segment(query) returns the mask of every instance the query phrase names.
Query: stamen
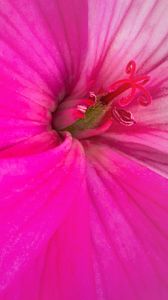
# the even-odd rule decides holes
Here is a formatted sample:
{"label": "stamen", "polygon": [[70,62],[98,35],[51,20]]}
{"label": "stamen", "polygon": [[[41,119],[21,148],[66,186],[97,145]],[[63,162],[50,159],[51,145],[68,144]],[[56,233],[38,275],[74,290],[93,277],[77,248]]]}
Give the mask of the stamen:
{"label": "stamen", "polygon": [[[150,104],[152,99],[150,94],[148,91],[144,86],[150,79],[150,75],[136,75],[136,65],[135,61],[131,60],[127,65],[125,70],[128,75],[129,73],[129,77],[124,79],[119,80],[115,82],[109,87],[108,91],[103,93],[102,95],[98,95],[97,98],[100,99],[101,104],[110,105],[112,108],[112,114],[114,118],[124,125],[131,126],[131,125],[135,124],[135,122],[131,113],[123,108],[131,104],[134,99],[138,99],[138,100],[141,105],[146,106]],[[118,99],[119,96],[126,91],[129,91],[129,94]],[[122,109],[117,108],[116,103],[118,103],[118,106],[122,108]],[[135,96],[139,90],[140,94],[140,95]]]}
{"label": "stamen", "polygon": [[77,110],[83,113],[84,114],[85,114],[88,107],[84,105],[77,105]]}
{"label": "stamen", "polygon": [[114,106],[112,110],[112,116],[113,116],[115,120],[119,121],[120,124],[127,126],[131,126],[135,124],[135,121],[131,113],[132,112],[127,111],[123,109],[120,109]]}
{"label": "stamen", "polygon": [[[109,128],[114,120],[125,126],[131,126],[136,123],[132,114],[129,110],[124,108],[131,104],[134,100],[138,100],[141,105],[146,106],[150,104],[152,99],[150,94],[145,86],[150,79],[150,75],[136,75],[136,64],[134,60],[131,60],[127,65],[125,71],[128,76],[127,78],[121,79],[115,82],[106,90],[96,94],[92,91],[87,98],[75,99],[68,101],[59,108],[59,114],[55,121],[56,128],[63,130],[68,130],[76,136],[85,137],[96,135],[100,128],[102,133]],[[67,117],[70,112],[70,118]]]}
{"label": "stamen", "polygon": [[89,99],[94,102],[93,103],[94,105],[97,101],[97,97],[95,93],[93,92],[89,92]]}

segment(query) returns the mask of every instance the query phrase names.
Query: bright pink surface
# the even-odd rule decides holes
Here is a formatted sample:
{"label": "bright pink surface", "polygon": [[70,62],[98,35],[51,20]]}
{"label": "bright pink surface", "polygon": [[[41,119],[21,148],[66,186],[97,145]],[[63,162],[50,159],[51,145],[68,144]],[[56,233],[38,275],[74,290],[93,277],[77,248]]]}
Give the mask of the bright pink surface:
{"label": "bright pink surface", "polygon": [[[141,1],[61,0],[6,0],[0,2],[0,172],[0,299],[7,300],[168,300],[168,201],[167,171],[168,167],[168,98],[167,94],[168,16],[168,1]],[[131,109],[137,122],[135,126],[127,128],[115,123],[103,134],[80,142],[67,134],[60,136],[51,127],[52,113],[65,97],[65,108],[71,107],[90,91],[97,91],[108,86],[123,76],[124,68],[131,59],[135,60],[140,74],[145,73],[152,77],[147,86],[152,96],[152,105],[144,108],[133,102]]]}

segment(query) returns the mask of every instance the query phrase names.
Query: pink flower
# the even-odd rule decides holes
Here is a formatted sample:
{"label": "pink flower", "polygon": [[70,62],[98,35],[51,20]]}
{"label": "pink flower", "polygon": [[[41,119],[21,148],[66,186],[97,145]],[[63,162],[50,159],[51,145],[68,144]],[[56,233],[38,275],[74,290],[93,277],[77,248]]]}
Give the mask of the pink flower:
{"label": "pink flower", "polygon": [[168,188],[166,179],[168,167],[168,83],[167,79],[168,61],[168,1],[76,0],[1,0],[0,6],[0,146],[0,299],[7,300],[168,300]]}

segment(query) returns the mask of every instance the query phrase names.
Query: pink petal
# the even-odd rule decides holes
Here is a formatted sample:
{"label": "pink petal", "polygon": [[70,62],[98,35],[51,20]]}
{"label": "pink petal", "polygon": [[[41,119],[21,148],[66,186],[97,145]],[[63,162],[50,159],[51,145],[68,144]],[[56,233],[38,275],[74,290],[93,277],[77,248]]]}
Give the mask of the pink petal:
{"label": "pink petal", "polygon": [[164,178],[141,166],[116,152],[108,146],[88,141],[85,145],[87,150],[88,162],[87,177],[91,207],[90,212],[92,236],[94,255],[94,264],[95,278],[97,289],[97,299],[116,300],[123,299],[136,300],[134,299],[153,300],[167,300],[168,288],[168,258],[167,254],[168,250],[168,238],[167,234],[168,228],[168,191],[167,182]]}
{"label": "pink petal", "polygon": [[6,290],[4,294],[5,300],[11,300],[11,295],[15,295],[16,299],[33,300],[41,299],[46,300],[58,299],[61,300],[71,300],[75,299],[82,300],[92,300],[96,299],[95,294],[95,288],[93,272],[92,257],[90,234],[88,202],[85,191],[85,184],[82,184],[78,191],[78,195],[80,192],[80,197],[76,197],[73,202],[64,222],[61,225],[53,234],[44,248],[39,251],[38,256],[31,262],[29,264],[24,272],[19,274]]}
{"label": "pink petal", "polygon": [[[61,300],[103,300],[137,299],[167,300],[168,289],[167,254],[168,250],[167,235],[168,224],[167,211],[168,189],[166,179],[148,169],[152,168],[166,176],[167,161],[166,98],[161,102],[165,109],[158,114],[159,97],[167,95],[167,76],[165,71],[167,67],[167,12],[168,4],[164,1],[147,1],[142,5],[141,1],[119,1],[88,1],[88,10],[86,1],[27,1],[7,1],[0,3],[1,72],[0,76],[1,134],[1,148],[10,147],[1,152],[0,171],[1,186],[0,197],[1,204],[0,217],[0,243],[1,251],[0,284],[3,300],[20,299],[36,300],[57,298]],[[121,128],[116,128],[103,137],[83,142],[88,155],[88,167],[86,175],[83,150],[80,144],[68,136],[63,142],[50,128],[51,115],[58,103],[73,91],[72,100],[76,92],[81,95],[103,86],[107,86],[122,75],[125,67],[130,59],[135,59],[140,73],[147,72],[152,76],[150,86],[153,98],[157,98],[146,115],[142,108],[142,117],[134,106],[140,124],[131,131],[128,129],[121,133]],[[85,186],[85,176],[88,182],[89,198]],[[132,160],[137,160],[146,166],[138,165]],[[87,207],[90,199],[90,215]],[[90,227],[93,234],[90,241]],[[97,297],[93,294],[96,288]]]}
{"label": "pink petal", "polygon": [[151,73],[152,79],[152,84],[156,85],[161,74],[165,79],[167,76],[167,69],[168,37],[167,33],[168,21],[168,5],[167,1],[146,1],[142,3],[141,1],[125,1],[123,6],[123,0],[115,1],[104,0],[106,1],[98,0],[89,1],[89,37],[89,44],[85,70],[87,74],[87,81],[88,89],[98,89],[101,87],[107,87],[122,76],[124,75],[124,70],[128,62],[133,59],[136,61],[139,73]]}
{"label": "pink petal", "polygon": [[[12,284],[14,284],[16,295],[22,293],[22,289],[19,283],[23,273],[28,274],[25,284],[29,284],[30,273],[29,268],[37,262],[37,265],[42,264],[46,250],[50,258],[50,252],[51,251],[51,262],[47,263],[46,277],[48,272],[51,279],[51,286],[55,277],[55,270],[58,274],[60,279],[55,288],[56,292],[63,293],[62,299],[67,299],[67,293],[74,295],[78,294],[83,295],[89,294],[90,282],[91,277],[89,269],[91,268],[89,255],[88,242],[89,237],[88,232],[87,209],[86,197],[82,198],[82,193],[86,196],[84,187],[85,163],[83,150],[79,142],[70,138],[70,136],[66,137],[63,143],[56,147],[57,140],[52,133],[48,139],[49,147],[45,145],[48,137],[43,135],[38,138],[40,145],[33,155],[32,150],[37,144],[37,137],[27,142],[27,146],[22,145],[19,153],[19,145],[10,150],[2,152],[2,157],[0,163],[1,184],[0,199],[0,246],[1,250],[0,263],[0,293],[11,295]],[[34,290],[34,284],[33,283],[30,290],[24,290],[25,294],[25,299],[33,299],[29,297]],[[44,296],[47,291],[50,292],[47,279],[44,288]],[[55,258],[54,250],[55,246],[59,252],[57,259]],[[37,268],[37,280],[40,280],[39,275],[40,270]],[[31,149],[30,153],[23,153],[27,149]],[[75,291],[76,282],[79,282],[78,287]],[[52,263],[57,264],[57,271]],[[75,277],[71,278],[72,269]],[[40,283],[38,289],[43,289]],[[82,225],[79,223],[84,217]],[[87,299],[82,295],[80,299]],[[69,254],[71,259],[67,262]],[[74,233],[74,241],[71,240]],[[50,250],[49,249],[50,242],[52,245]],[[62,289],[65,285],[67,290]],[[39,154],[39,150],[44,151]],[[56,244],[54,242],[56,234]],[[12,152],[14,157],[11,156]],[[36,269],[34,271],[36,275]]]}
{"label": "pink petal", "polygon": [[87,8],[86,1],[79,2],[75,0],[69,2],[50,0],[49,2],[45,0],[35,1],[24,0],[20,2],[16,0],[12,1],[8,0],[0,2],[0,64],[1,68],[0,73],[0,118],[3,118],[0,134],[2,134],[1,147],[6,147],[26,138],[42,132],[47,128],[51,118],[50,112],[54,110],[58,102],[63,99],[65,95],[70,93],[71,90],[76,83],[80,75],[87,42]]}
{"label": "pink petal", "polygon": [[[168,165],[167,148],[168,139],[167,124],[168,111],[167,90],[168,83],[167,70],[168,37],[167,33],[168,21],[167,13],[168,9],[168,3],[165,1],[148,1],[142,4],[141,1],[126,1],[123,6],[123,1],[100,1],[99,0],[89,2],[89,46],[85,70],[87,74],[87,78],[88,90],[98,89],[103,86],[108,86],[117,80],[125,76],[124,71],[128,62],[133,59],[137,62],[138,73],[143,74],[149,74],[151,77],[148,88],[152,97],[152,104],[145,108],[140,107],[137,102],[131,109],[134,118],[137,123],[134,127],[126,128],[112,125],[110,132],[105,137],[110,145],[118,150],[143,164],[161,174],[167,176]],[[96,29],[101,27],[101,32]]]}
{"label": "pink petal", "polygon": [[132,107],[131,111],[133,114],[136,124],[129,128],[127,128],[117,124],[113,125],[110,130],[101,137],[100,140],[106,142],[107,144],[133,159],[137,160],[142,164],[154,170],[159,173],[163,176],[168,177],[168,129],[167,131],[168,123],[168,97],[160,97],[153,101],[148,107],[136,106]]}

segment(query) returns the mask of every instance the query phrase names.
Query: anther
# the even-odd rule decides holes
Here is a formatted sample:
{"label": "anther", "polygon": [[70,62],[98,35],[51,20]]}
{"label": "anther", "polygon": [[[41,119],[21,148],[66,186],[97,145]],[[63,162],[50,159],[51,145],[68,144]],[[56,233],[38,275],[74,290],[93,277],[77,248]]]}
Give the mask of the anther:
{"label": "anther", "polygon": [[88,107],[84,105],[77,105],[77,110],[83,113],[84,114],[85,114]]}
{"label": "anther", "polygon": [[131,126],[135,124],[135,121],[132,115],[132,113],[123,109],[120,109],[116,107],[113,107],[112,111],[112,115],[115,120],[116,120],[121,124],[127,126]]}

